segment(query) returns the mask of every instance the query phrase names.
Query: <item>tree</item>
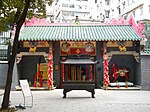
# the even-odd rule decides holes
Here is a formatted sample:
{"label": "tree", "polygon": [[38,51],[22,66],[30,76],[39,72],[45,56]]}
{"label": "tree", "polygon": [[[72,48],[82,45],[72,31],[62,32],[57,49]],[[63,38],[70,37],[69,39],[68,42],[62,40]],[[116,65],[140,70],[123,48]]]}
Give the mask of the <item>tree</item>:
{"label": "tree", "polygon": [[41,18],[46,17],[46,5],[44,4],[52,4],[53,0],[0,0],[0,32],[3,31],[7,31],[7,30],[12,28],[15,27],[16,31],[15,30],[15,35],[12,48],[12,53],[8,62],[8,66],[7,77],[5,89],[2,105],[1,104],[2,109],[7,109],[9,105],[9,100],[11,87],[12,79],[13,69],[15,61],[15,59],[17,51],[18,41],[20,30],[26,18],[37,17]]}

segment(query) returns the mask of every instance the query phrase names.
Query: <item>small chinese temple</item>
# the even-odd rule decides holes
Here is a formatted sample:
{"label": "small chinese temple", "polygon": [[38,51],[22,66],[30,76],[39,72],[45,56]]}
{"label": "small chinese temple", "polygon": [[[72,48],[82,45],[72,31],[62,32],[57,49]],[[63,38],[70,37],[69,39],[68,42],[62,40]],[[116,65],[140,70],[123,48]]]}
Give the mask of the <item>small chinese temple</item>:
{"label": "small chinese temple", "polygon": [[49,23],[44,19],[39,19],[33,18],[29,21],[26,21],[22,30],[20,34],[19,41],[18,49],[17,60],[18,75],[19,79],[26,79],[30,82],[31,86],[38,87],[51,87],[55,84],[57,88],[65,88],[64,97],[66,97],[66,92],[70,91],[70,88],[77,89],[83,89],[83,88],[92,93],[92,97],[94,97],[94,88],[105,87],[109,87],[111,83],[122,82],[129,82],[135,85],[140,85],[141,76],[140,67],[140,41],[144,38],[142,34],[143,28],[142,23],[137,24],[132,17],[129,21],[126,21],[122,18],[118,20],[114,19],[108,23],[72,23],[68,24],[54,23]]}

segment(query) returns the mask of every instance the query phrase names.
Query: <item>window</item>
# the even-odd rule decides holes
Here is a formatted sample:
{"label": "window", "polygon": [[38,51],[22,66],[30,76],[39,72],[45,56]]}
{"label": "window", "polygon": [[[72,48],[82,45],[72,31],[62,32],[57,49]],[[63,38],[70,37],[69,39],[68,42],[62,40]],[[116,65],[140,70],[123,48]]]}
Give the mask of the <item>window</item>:
{"label": "window", "polygon": [[143,15],[143,7],[141,7],[140,10],[140,15]]}
{"label": "window", "polygon": [[85,9],[88,9],[88,6],[85,5],[85,7],[84,5]]}
{"label": "window", "polygon": [[105,11],[105,17],[108,18],[109,18],[109,15],[110,11]]}
{"label": "window", "polygon": [[79,9],[82,9],[82,6],[79,5]]}
{"label": "window", "polygon": [[10,53],[10,49],[8,48],[10,48],[8,43],[7,45],[8,41],[9,43],[10,37],[10,32],[1,32],[0,35],[0,59],[1,61],[5,61],[8,60],[9,55]]}
{"label": "window", "polygon": [[132,0],[132,3],[135,3],[135,0]]}
{"label": "window", "polygon": [[150,31],[150,24],[147,24],[147,31]]}
{"label": "window", "polygon": [[121,10],[119,6],[117,9],[118,9],[118,14],[120,15],[121,14]]}
{"label": "window", "polygon": [[68,4],[62,4],[62,7],[68,7]]}
{"label": "window", "polygon": [[70,8],[74,8],[74,4],[70,4],[69,7]]}
{"label": "window", "polygon": [[100,2],[100,7],[102,7],[102,2]]}
{"label": "window", "polygon": [[114,14],[114,9],[112,9],[112,14],[111,12],[113,18]]}
{"label": "window", "polygon": [[110,0],[105,0],[105,4],[108,5],[109,5]]}
{"label": "window", "polygon": [[127,0],[128,6],[132,5],[130,4],[130,0]]}
{"label": "window", "polygon": [[133,11],[133,15],[135,18],[135,11]]}
{"label": "window", "polygon": [[126,5],[125,1],[121,4],[123,4],[123,9],[127,8],[125,7]]}

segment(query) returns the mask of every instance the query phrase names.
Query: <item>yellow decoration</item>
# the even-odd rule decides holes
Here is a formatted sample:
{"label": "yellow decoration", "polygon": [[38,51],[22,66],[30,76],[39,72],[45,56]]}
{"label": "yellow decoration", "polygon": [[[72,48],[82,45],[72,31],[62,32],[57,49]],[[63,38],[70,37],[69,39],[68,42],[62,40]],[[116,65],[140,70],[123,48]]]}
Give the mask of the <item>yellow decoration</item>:
{"label": "yellow decoration", "polygon": [[31,46],[29,50],[29,52],[35,53],[36,51],[36,46]]}
{"label": "yellow decoration", "polygon": [[80,25],[80,22],[76,21],[78,22],[75,22],[75,25],[78,25],[76,26]]}
{"label": "yellow decoration", "polygon": [[40,65],[40,69],[42,76],[42,80],[47,80],[48,78],[47,73],[48,71],[48,67],[47,63],[41,63]]}
{"label": "yellow decoration", "polygon": [[122,51],[126,51],[126,47],[121,45],[119,45],[119,50]]}
{"label": "yellow decoration", "polygon": [[77,55],[78,54],[81,52],[78,48],[76,51]]}

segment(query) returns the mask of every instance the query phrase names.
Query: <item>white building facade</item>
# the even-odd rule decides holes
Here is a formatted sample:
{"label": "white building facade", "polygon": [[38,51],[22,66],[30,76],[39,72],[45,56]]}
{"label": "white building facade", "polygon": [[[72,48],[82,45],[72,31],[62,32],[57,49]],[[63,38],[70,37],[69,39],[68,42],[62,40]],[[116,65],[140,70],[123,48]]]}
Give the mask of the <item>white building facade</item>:
{"label": "white building facade", "polygon": [[70,22],[74,21],[75,17],[78,16],[80,20],[95,20],[96,18],[96,7],[95,0],[57,0],[55,3],[54,18],[55,22],[58,23],[56,22],[65,23],[72,23]]}
{"label": "white building facade", "polygon": [[95,19],[100,20],[104,21],[109,20],[110,16],[110,0],[97,0],[96,4],[97,14],[97,18]]}
{"label": "white building facade", "polygon": [[149,0],[54,0],[53,4],[52,5],[50,9],[50,7],[46,8],[50,10],[47,11],[48,20],[52,21],[50,22],[61,23],[72,23],[75,21],[75,17],[78,16],[79,20],[83,22],[83,21],[88,22],[94,22],[92,21],[103,22],[109,21],[113,18],[115,18],[117,19],[121,17],[124,17],[125,19],[129,19],[132,14],[133,16],[137,22],[142,21],[144,22],[145,30],[146,37],[150,40],[150,2]]}

